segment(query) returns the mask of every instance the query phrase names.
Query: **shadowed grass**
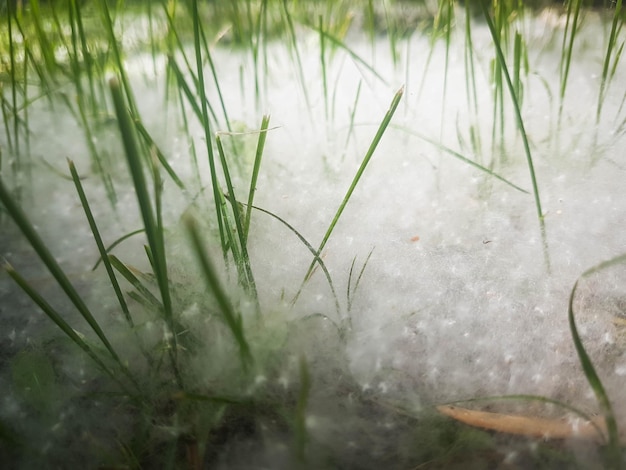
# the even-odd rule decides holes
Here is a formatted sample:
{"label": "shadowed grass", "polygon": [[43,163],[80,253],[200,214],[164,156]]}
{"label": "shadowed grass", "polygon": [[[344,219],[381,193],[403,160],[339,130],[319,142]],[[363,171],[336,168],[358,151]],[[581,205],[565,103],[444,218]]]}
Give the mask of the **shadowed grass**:
{"label": "shadowed grass", "polygon": [[133,322],[126,302],[124,298],[106,253],[106,249],[102,239],[81,182],[77,171],[73,162],[68,159],[68,163],[71,174],[83,208],[100,254],[112,287],[118,300],[121,309],[130,327],[133,328]]}
{"label": "shadowed grass", "polygon": [[595,395],[606,422],[608,434],[608,463],[611,469],[616,470],[623,468],[622,461],[622,455],[616,418],[609,398],[590,358],[585,349],[577,329],[574,311],[574,301],[579,282],[583,279],[590,277],[599,272],[618,264],[622,264],[626,262],[626,254],[622,254],[599,264],[585,271],[574,284],[570,294],[568,308],[568,320],[571,334],[578,356],[580,364],[587,379]]}
{"label": "shadowed grass", "polygon": [[[71,340],[75,344],[79,347],[110,377],[124,389],[126,386],[119,379],[117,375],[99,356],[77,331],[68,324],[60,313],[55,310],[28,282],[9,264],[5,263],[4,268],[9,275],[16,283],[61,331],[67,335]],[[123,366],[117,355],[109,350],[116,360],[120,366]],[[105,346],[109,349],[108,340]]]}
{"label": "shadowed grass", "polygon": [[123,142],[127,161],[132,176],[134,189],[139,205],[149,247],[148,251],[163,303],[163,312],[165,321],[172,334],[168,336],[170,361],[178,383],[182,388],[182,381],[177,362],[177,339],[173,316],[172,303],[168,278],[167,265],[163,235],[163,228],[160,221],[159,199],[158,190],[155,196],[156,200],[157,212],[156,219],[153,210],[147,185],[142,166],[142,159],[137,146],[134,133],[134,126],[129,115],[119,84],[116,79],[111,79],[110,86],[119,127]]}
{"label": "shadowed grass", "polygon": [[225,291],[221,285],[219,278],[215,269],[210,261],[198,228],[195,221],[190,216],[186,216],[185,222],[198,263],[199,263],[206,282],[209,289],[213,294],[220,308],[220,311],[232,335],[239,347],[240,357],[242,367],[246,370],[253,364],[254,360],[247,341],[244,330],[243,319],[241,315],[235,311]]}

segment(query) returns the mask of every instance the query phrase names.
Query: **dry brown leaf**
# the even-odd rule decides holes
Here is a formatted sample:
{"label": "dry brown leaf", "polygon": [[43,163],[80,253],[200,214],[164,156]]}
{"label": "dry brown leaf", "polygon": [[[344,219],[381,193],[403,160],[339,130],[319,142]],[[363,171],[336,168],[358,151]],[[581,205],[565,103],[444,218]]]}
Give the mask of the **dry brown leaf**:
{"label": "dry brown leaf", "polygon": [[436,409],[441,413],[466,424],[473,426],[498,432],[547,439],[566,439],[573,438],[591,440],[605,442],[606,425],[601,417],[592,423],[581,418],[571,419],[550,419],[472,410],[450,405],[439,405]]}

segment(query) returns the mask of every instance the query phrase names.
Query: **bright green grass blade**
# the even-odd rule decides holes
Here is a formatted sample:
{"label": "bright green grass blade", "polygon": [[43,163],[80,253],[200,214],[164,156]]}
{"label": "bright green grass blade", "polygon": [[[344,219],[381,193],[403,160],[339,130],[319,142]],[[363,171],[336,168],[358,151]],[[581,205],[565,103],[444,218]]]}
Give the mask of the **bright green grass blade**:
{"label": "bright green grass blade", "polygon": [[96,222],[94,218],[89,204],[73,161],[68,159],[68,163],[72,177],[75,185],[83,208],[102,259],[108,276],[117,298],[125,318],[132,328],[134,325],[129,310],[118,283],[108,258],[106,255],[106,250],[98,229]]}
{"label": "bright green grass blade", "polygon": [[[248,294],[254,299],[258,299],[255,283],[250,264],[250,261],[247,249],[247,243],[244,226],[244,222],[245,214],[237,201],[224,152],[219,134],[216,138],[216,143],[228,191],[228,199],[231,205],[236,228],[236,232],[239,245],[237,250],[232,250],[239,273],[240,281]],[[235,240],[231,238],[231,248],[235,248]]]}
{"label": "bright green grass blade", "polygon": [[496,51],[497,60],[500,65],[504,77],[510,94],[512,103],[514,107],[517,125],[523,142],[525,152],[532,185],[537,215],[540,227],[541,236],[543,244],[543,251],[545,264],[548,271],[550,271],[550,261],[544,217],[542,209],[538,186],[528,138],[522,117],[519,102],[515,93],[515,89],[512,83],[502,48],[493,22],[487,10],[485,3],[481,1],[481,7],[492,37]]}
{"label": "bright green grass blade", "polygon": [[438,149],[483,172],[497,179],[519,191],[528,194],[530,192],[520,187],[496,173],[490,169],[481,165],[457,152],[422,134],[405,127],[391,124],[391,127],[401,130],[422,140],[434,146]]}
{"label": "bright green grass blade", "polygon": [[247,243],[251,218],[251,212],[253,205],[260,168],[270,119],[270,115],[263,115],[257,145],[248,195],[246,215],[244,219],[245,225],[243,233],[244,237],[244,244]]}
{"label": "bright green grass blade", "polygon": [[[376,149],[392,118],[401,100],[404,90],[402,87],[394,96],[389,109],[386,113],[362,162],[355,175],[350,185],[325,234],[317,250],[318,256],[322,252],[353,193]],[[291,304],[295,304],[305,284],[309,279],[316,263],[315,258],[311,263],[296,295]]]}
{"label": "bright green grass blade", "polygon": [[202,58],[202,53],[200,43],[200,19],[198,11],[198,0],[192,0],[192,9],[194,37],[194,47],[196,62],[196,71],[198,79],[198,87],[197,91],[200,96],[201,109],[200,122],[204,130],[204,134],[207,153],[210,169],[210,175],[215,207],[215,216],[218,222],[219,234],[224,257],[226,259],[227,244],[225,232],[231,230],[224,223],[222,211],[220,205],[222,198],[218,180],[213,148],[213,141],[208,113],[207,101]]}
{"label": "bright green grass blade", "polygon": [[96,320],[89,309],[51,253],[21,208],[18,206],[10,195],[1,178],[0,179],[0,200],[4,205],[8,213],[20,229],[32,247],[43,262],[59,285],[107,349],[111,355],[117,362],[121,364],[119,357]]}
{"label": "bright green grass blade", "polygon": [[576,282],[571,290],[568,307],[568,320],[572,337],[579,359],[583,371],[596,397],[606,421],[607,429],[609,437],[608,448],[610,463],[612,469],[618,469],[622,468],[622,459],[618,428],[614,412],[609,398],[590,358],[585,349],[577,329],[573,305],[576,292],[580,280],[588,277],[600,271],[617,264],[621,264],[626,262],[626,253],[599,264],[589,269],[582,274]]}
{"label": "bright green grass blade", "polygon": [[194,251],[201,268],[209,289],[213,294],[220,308],[221,313],[239,348],[242,366],[246,371],[253,362],[253,358],[246,338],[241,315],[236,312],[230,302],[226,293],[222,287],[217,274],[210,261],[197,226],[195,220],[189,216],[185,216],[185,221]]}

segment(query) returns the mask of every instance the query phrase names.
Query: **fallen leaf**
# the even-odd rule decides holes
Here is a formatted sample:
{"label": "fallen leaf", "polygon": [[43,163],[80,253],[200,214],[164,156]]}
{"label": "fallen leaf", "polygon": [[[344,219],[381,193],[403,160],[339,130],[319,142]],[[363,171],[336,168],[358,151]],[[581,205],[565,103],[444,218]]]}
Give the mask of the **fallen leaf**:
{"label": "fallen leaf", "polygon": [[502,433],[527,436],[545,439],[564,439],[575,438],[605,442],[606,427],[603,419],[599,418],[590,422],[581,418],[571,419],[553,419],[496,413],[472,410],[450,405],[441,405],[436,408],[442,414],[469,425]]}

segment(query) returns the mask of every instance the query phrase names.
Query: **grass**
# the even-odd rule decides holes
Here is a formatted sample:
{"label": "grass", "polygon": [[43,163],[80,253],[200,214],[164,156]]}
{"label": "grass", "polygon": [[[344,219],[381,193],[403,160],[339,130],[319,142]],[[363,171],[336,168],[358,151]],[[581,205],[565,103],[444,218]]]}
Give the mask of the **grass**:
{"label": "grass", "polygon": [[[167,83],[163,107],[173,107],[189,146],[190,178],[172,160],[171,151],[150,126],[127,68],[127,58],[137,52],[122,42],[122,11],[106,1],[31,3],[27,7],[8,1],[0,45],[0,94],[4,125],[0,151],[0,195],[1,224],[18,228],[32,253],[13,265],[6,261],[3,270],[54,325],[53,332],[32,341],[47,354],[27,348],[0,363],[1,368],[13,367],[13,386],[31,406],[64,395],[90,400],[112,411],[108,440],[87,429],[89,461],[102,468],[211,468],[226,459],[237,462],[241,442],[251,442],[288,468],[336,468],[363,461],[365,466],[452,466],[460,462],[481,464],[480,455],[496,455],[497,438],[415,410],[407,403],[365,393],[344,364],[329,383],[327,369],[347,362],[347,349],[359,322],[356,305],[373,262],[373,248],[363,257],[354,253],[345,284],[338,269],[325,261],[325,251],[366,179],[378,177],[370,168],[379,147],[413,136],[460,164],[477,170],[493,193],[509,190],[526,195],[525,185],[507,176],[520,161],[528,168],[546,275],[551,273],[551,253],[535,162],[536,143],[526,130],[526,106],[533,59],[523,25],[527,11],[520,2],[479,2],[480,18],[471,7],[461,14],[458,3],[442,0],[432,12],[428,1],[412,7],[428,14],[415,20],[414,30],[406,35],[431,34],[421,88],[435,71],[433,59],[443,52],[439,138],[433,138],[395,114],[405,93],[404,86],[393,94],[390,78],[379,70],[373,48],[382,29],[393,68],[399,69],[406,46],[407,75],[411,52],[403,39],[402,2],[310,2],[236,0],[231,2],[165,1],[133,6],[150,24],[145,50],[156,72],[159,59],[166,62]],[[281,147],[279,129],[270,128],[268,89],[283,86],[271,67],[269,46],[281,40],[298,87],[295,99],[303,102],[309,112],[301,122],[321,140],[340,141],[341,165],[359,158],[347,188],[316,243],[288,219],[257,202],[267,163],[267,141]],[[110,304],[86,301],[87,294],[51,249],[51,242],[27,212],[36,183],[31,179],[34,106],[42,99],[72,115],[84,136],[91,172],[68,159],[69,175],[97,249]],[[258,256],[255,236],[272,219],[309,253],[310,263],[299,286],[270,286],[283,293],[279,307],[265,304],[256,262],[274,262]],[[617,419],[608,394],[581,339],[573,312],[578,283],[573,286],[567,311],[572,341],[607,425],[606,468],[624,466]],[[626,123],[621,107],[614,117],[604,113],[610,90],[615,89],[623,46],[621,0],[606,20],[606,48],[601,61],[595,123]],[[229,47],[250,55],[251,73],[240,71],[241,95],[249,82],[253,83],[255,127],[239,134],[226,84],[236,78],[223,75],[218,50]],[[567,112],[566,92],[587,10],[583,1],[571,1],[563,9],[566,21],[560,48],[557,130]],[[0,457],[23,463],[44,462],[53,451],[43,450],[26,423],[0,422]],[[465,99],[469,122],[456,121],[457,143],[443,140],[454,118],[449,108],[452,92],[448,83],[452,46],[459,37],[464,41]],[[338,429],[388,446],[386,452],[366,462],[367,452],[323,440],[324,420],[339,417]],[[491,40],[491,121],[485,122],[479,93],[481,72],[476,34],[487,25]],[[360,70],[360,78],[350,95],[346,129],[335,130],[341,91],[332,70],[342,61]],[[307,289],[318,289],[311,277],[321,269],[337,316],[323,311],[299,313],[297,302]],[[355,120],[366,90],[384,88],[392,98],[385,113],[373,124],[361,127]],[[31,257],[40,260],[63,294],[51,298],[18,264],[29,265]],[[127,216],[119,198],[128,188],[136,201],[135,231],[111,234],[112,219]],[[360,435],[372,414],[425,444],[419,448],[408,438]],[[136,268],[116,253],[131,240],[142,239],[146,267]],[[176,243],[169,204],[182,196],[187,208],[179,213],[186,237],[183,250]],[[332,360],[324,359],[324,348],[299,348],[299,342],[314,341],[317,336],[336,337],[338,346],[329,350]],[[84,379],[60,364],[73,362],[74,350],[81,350],[91,362]],[[360,18],[371,48],[366,52],[350,38],[355,18]],[[308,76],[305,62],[311,50],[302,37],[315,41],[319,76]],[[583,280],[624,261],[623,255],[583,272]],[[521,140],[524,160],[507,147],[511,127]],[[112,215],[105,217],[95,199],[102,186]],[[537,443],[547,453],[568,454],[556,445]],[[549,460],[539,452],[529,457],[536,465]],[[102,129],[106,120],[118,124],[114,134]],[[538,398],[522,395],[508,398],[530,403]],[[314,111],[319,93],[323,111],[321,119]],[[540,399],[579,412],[571,406],[546,397]],[[80,417],[66,428],[66,433],[81,427]],[[111,155],[125,155],[124,170]],[[336,402],[349,410],[333,416]],[[368,131],[366,151],[356,151]],[[67,339],[64,348],[55,347],[61,336]],[[284,290],[297,291],[289,303]],[[246,146],[244,136],[255,139],[252,147]],[[116,430],[117,421],[133,422]]]}

